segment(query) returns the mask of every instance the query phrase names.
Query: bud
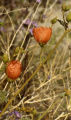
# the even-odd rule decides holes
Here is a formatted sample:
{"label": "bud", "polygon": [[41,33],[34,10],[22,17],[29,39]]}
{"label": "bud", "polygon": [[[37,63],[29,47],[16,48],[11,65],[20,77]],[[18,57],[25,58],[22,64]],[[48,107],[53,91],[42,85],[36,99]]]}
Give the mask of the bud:
{"label": "bud", "polygon": [[70,11],[66,17],[67,22],[71,22],[71,13]]}
{"label": "bud", "polygon": [[56,17],[52,19],[51,22],[53,24],[55,24],[57,21],[57,17]]}
{"label": "bud", "polygon": [[18,53],[20,49],[20,47],[16,47],[15,52],[16,53]]}
{"label": "bud", "polygon": [[62,6],[62,10],[65,12],[70,10],[71,9],[71,5],[66,5],[65,2]]}
{"label": "bud", "polygon": [[7,54],[4,54],[2,58],[3,62],[6,63],[9,61],[8,56]]}
{"label": "bud", "polygon": [[19,51],[22,53],[24,52],[23,48],[19,47],[16,47],[15,51],[16,55]]}

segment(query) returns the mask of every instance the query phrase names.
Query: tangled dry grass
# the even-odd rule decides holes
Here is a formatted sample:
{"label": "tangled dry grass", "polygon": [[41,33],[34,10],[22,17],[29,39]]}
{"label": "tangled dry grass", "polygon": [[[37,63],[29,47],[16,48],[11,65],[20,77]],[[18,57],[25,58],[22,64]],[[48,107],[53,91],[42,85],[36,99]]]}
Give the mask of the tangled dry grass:
{"label": "tangled dry grass", "polygon": [[[56,120],[71,120],[71,28],[71,24],[69,24],[69,28],[65,31],[63,27],[58,22],[52,26],[50,22],[52,18],[57,16],[60,19],[62,19],[62,14],[61,9],[62,3],[56,3],[60,1],[56,0],[53,1],[49,0],[42,0],[42,2],[31,1],[31,3],[27,1],[24,0],[19,6],[19,8],[16,7],[19,3],[12,3],[14,6],[9,7],[10,6],[0,6],[0,14],[1,18],[0,23],[1,27],[0,34],[0,83],[0,119],[3,120]],[[32,28],[36,26],[51,26],[53,30],[53,33],[51,39],[44,47],[42,52],[41,54],[41,49],[42,49],[39,45],[34,39],[33,35],[32,34]],[[23,65],[23,71],[20,77],[16,80],[14,82],[6,76],[5,70],[6,64],[4,60],[6,60],[4,56],[5,54],[9,61],[13,59],[17,59],[21,61]],[[71,0],[67,1],[69,4],[71,3]],[[62,1],[62,2],[66,2],[66,1]],[[3,4],[2,1],[1,4]],[[13,9],[15,7],[17,8]],[[23,6],[25,7],[20,7]]]}

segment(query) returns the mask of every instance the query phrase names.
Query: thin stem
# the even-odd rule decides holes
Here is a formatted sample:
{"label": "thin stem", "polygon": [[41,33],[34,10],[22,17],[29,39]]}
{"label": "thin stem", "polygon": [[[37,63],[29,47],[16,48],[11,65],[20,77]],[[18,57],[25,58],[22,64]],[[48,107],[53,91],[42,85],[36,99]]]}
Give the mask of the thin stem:
{"label": "thin stem", "polygon": [[[25,12],[26,8],[18,8],[20,9],[16,9],[9,11],[7,11],[7,13],[6,12],[2,13],[0,13],[0,16],[3,15],[8,13],[9,14],[13,12],[18,12],[24,10]],[[1,8],[4,7],[3,5]]]}
{"label": "thin stem", "polygon": [[40,63],[42,63],[42,57],[43,51],[43,47],[41,47],[40,56]]}

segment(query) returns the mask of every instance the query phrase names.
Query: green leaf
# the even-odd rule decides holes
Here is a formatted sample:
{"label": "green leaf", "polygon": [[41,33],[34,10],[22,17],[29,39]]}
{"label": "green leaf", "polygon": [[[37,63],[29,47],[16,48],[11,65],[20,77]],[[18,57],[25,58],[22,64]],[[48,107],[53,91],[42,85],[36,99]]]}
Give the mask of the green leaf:
{"label": "green leaf", "polygon": [[71,13],[70,11],[66,17],[67,22],[71,22]]}
{"label": "green leaf", "polygon": [[68,5],[64,3],[62,6],[62,10],[65,12],[70,10],[71,9],[71,5]]}
{"label": "green leaf", "polygon": [[5,91],[0,90],[0,104],[1,104],[5,102],[7,102],[7,96],[6,98],[7,92]]}
{"label": "green leaf", "polygon": [[4,63],[7,63],[9,61],[7,53],[6,55],[5,53],[2,57]]}

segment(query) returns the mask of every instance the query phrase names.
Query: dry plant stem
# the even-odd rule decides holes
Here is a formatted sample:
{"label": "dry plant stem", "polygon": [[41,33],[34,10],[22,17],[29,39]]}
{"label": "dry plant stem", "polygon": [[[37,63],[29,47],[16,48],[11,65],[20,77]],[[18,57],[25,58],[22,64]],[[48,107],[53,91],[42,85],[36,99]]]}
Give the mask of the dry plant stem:
{"label": "dry plant stem", "polygon": [[[63,58],[64,61],[65,57],[67,50],[68,49],[64,48],[64,51],[61,56],[62,58],[59,59],[62,59]],[[60,71],[61,74],[63,67],[65,66],[63,62],[63,60],[61,63],[63,66],[61,66]]]}
{"label": "dry plant stem", "polygon": [[[51,98],[47,98],[40,100],[29,102],[25,102],[25,104],[28,103],[30,104],[39,103],[49,100],[53,99],[53,97]],[[55,96],[54,99],[57,97],[59,96]]]}
{"label": "dry plant stem", "polygon": [[[66,52],[64,51],[63,53],[61,53],[61,55],[59,56],[58,61],[54,70],[54,75],[55,74],[58,66],[59,65],[60,61],[64,57],[65,53],[64,52]],[[61,73],[62,71],[60,71]],[[59,54],[59,53],[58,53]],[[56,61],[55,62],[56,62]],[[62,70],[62,69],[61,69]]]}
{"label": "dry plant stem", "polygon": [[[14,25],[12,20],[5,7],[3,6],[0,8],[5,9],[7,15],[11,23],[13,31],[14,31]],[[3,62],[1,62],[0,67],[1,68],[3,64]],[[6,54],[8,52],[9,54],[9,47],[8,50],[7,49]]]}
{"label": "dry plant stem", "polygon": [[59,120],[64,114],[64,112],[63,112],[54,120]]}
{"label": "dry plant stem", "polygon": [[0,70],[3,64],[3,62],[1,62],[0,66]]}
{"label": "dry plant stem", "polygon": [[[16,31],[11,42],[9,48],[8,46],[8,51],[9,51],[16,37],[16,36],[25,22],[31,14],[32,12],[32,10],[31,10],[29,14],[27,16],[22,22],[19,27]],[[3,61],[0,65],[0,69],[2,67],[3,63]],[[34,8],[36,4],[37,3],[35,3],[32,9]],[[7,51],[6,52],[7,54]]]}
{"label": "dry plant stem", "polygon": [[[58,47],[59,45],[63,40],[63,39],[68,32],[71,32],[71,29],[69,29],[65,31],[55,46],[50,52],[45,60],[40,64],[39,65],[35,71],[26,81],[22,86],[15,94],[8,102],[0,114],[0,118],[2,116],[8,107],[15,98],[24,88],[28,83],[36,74],[40,69],[45,62],[49,59],[50,59],[51,56]],[[43,114],[44,114],[44,113],[43,112]]]}
{"label": "dry plant stem", "polygon": [[[20,62],[22,62],[28,50],[28,45],[29,47],[30,39],[28,43],[27,44],[27,45],[25,49],[25,53],[23,53],[22,58],[21,56]],[[18,58],[19,57],[15,58],[18,59]]]}
{"label": "dry plant stem", "polygon": [[[51,6],[47,9],[45,9],[44,14],[45,16],[45,13],[48,18],[49,18],[52,13],[54,7],[57,1],[58,0],[55,0]],[[50,0],[49,1],[47,0],[49,2],[45,3],[48,4],[46,6],[48,7]],[[47,22],[47,19],[45,19],[45,22]],[[53,26],[52,24],[51,27]],[[49,12],[48,13],[48,11],[49,11]]]}
{"label": "dry plant stem", "polygon": [[47,11],[47,7],[49,4],[50,0],[47,0],[46,5],[44,12],[44,16],[45,15]]}
{"label": "dry plant stem", "polygon": [[10,55],[9,48],[9,44],[10,38],[8,34],[7,35],[7,53],[9,61],[10,61]]}
{"label": "dry plant stem", "polygon": [[[21,49],[22,48],[27,36],[29,29],[34,18],[36,14],[41,3],[39,3],[36,9],[34,14],[33,15],[30,23],[26,32],[26,34],[23,41],[21,45]],[[20,62],[22,62],[24,58],[24,57],[26,54],[27,53],[24,54],[23,52],[22,58],[21,56]],[[19,52],[16,59],[18,59],[20,55],[20,50]],[[26,47],[26,51],[25,49],[26,52],[29,44],[29,43],[28,43]],[[30,42],[30,41],[29,40],[29,42]],[[25,75],[25,72],[24,73]]]}
{"label": "dry plant stem", "polygon": [[40,117],[39,119],[38,117],[38,120],[42,120],[47,114],[54,106],[56,104],[60,101],[59,100],[55,102],[54,103],[55,99],[54,99],[49,107]]}
{"label": "dry plant stem", "polygon": [[68,120],[67,119],[69,115],[67,115],[64,120]]}
{"label": "dry plant stem", "polygon": [[0,40],[2,43],[5,49],[6,49],[6,46],[3,39],[1,35],[0,36]]}
{"label": "dry plant stem", "polygon": [[[35,101],[34,99],[38,97],[39,97],[39,95],[35,95],[33,98],[33,96],[29,99],[24,102],[24,104],[29,103],[31,104],[40,102],[52,99],[50,96],[50,98],[46,98],[41,100]],[[37,88],[35,92],[34,93],[34,94],[40,89],[45,86],[52,81],[58,79],[56,78],[61,78],[61,75],[58,75],[54,77],[45,83],[43,85],[41,82],[41,86]],[[22,99],[17,105],[12,108],[13,109],[14,109],[20,106],[23,100],[24,101],[26,97],[27,99],[27,95],[24,99],[23,97]],[[59,96],[55,96],[54,98],[58,97]],[[32,101],[32,102],[31,103],[31,101]]]}
{"label": "dry plant stem", "polygon": [[65,117],[69,115],[71,115],[71,113],[66,114],[65,115],[63,111],[55,120],[60,120],[60,119]]}
{"label": "dry plant stem", "polygon": [[[9,110],[12,111],[18,107],[22,104],[26,97],[23,97],[17,105],[14,106]],[[23,103],[23,105],[24,105],[24,104]]]}
{"label": "dry plant stem", "polygon": [[64,99],[62,98],[60,102],[59,102],[57,107],[54,112],[53,115],[54,116],[61,105]]}
{"label": "dry plant stem", "polygon": [[[18,90],[18,86],[16,80],[15,83],[17,89],[15,90]],[[21,95],[19,93],[19,97],[21,100]]]}
{"label": "dry plant stem", "polygon": [[[26,34],[23,41],[21,45],[21,49],[22,48],[26,39],[29,29],[34,18],[37,12],[40,5],[40,3],[39,3],[34,14],[33,15],[30,23],[26,32]],[[18,59],[20,55],[20,50],[19,52],[16,59]],[[23,60],[23,58],[20,59]],[[22,54],[22,56],[23,56],[23,55]]]}
{"label": "dry plant stem", "polygon": [[[26,8],[18,8],[20,9],[15,9],[11,11],[7,11],[7,13],[6,12],[2,13],[0,13],[0,16],[4,14],[7,14],[8,13],[9,14],[13,12],[18,12],[24,10],[26,10]],[[2,8],[2,7],[1,6],[1,8]]]}
{"label": "dry plant stem", "polygon": [[49,4],[50,0],[47,0],[45,12],[44,10],[44,14],[48,13],[48,11],[52,10],[55,5],[57,1],[58,0],[55,0],[51,6],[47,9],[47,8]]}
{"label": "dry plant stem", "polygon": [[28,68],[31,63],[31,62],[33,58],[33,54],[32,53],[31,59],[30,59],[28,64],[22,76],[22,78],[19,82],[19,84],[20,84],[22,80],[24,75],[28,72]]}
{"label": "dry plant stem", "polygon": [[50,7],[49,10],[53,8],[58,0],[54,0],[56,1],[54,2],[53,3]]}
{"label": "dry plant stem", "polygon": [[13,31],[14,31],[14,25],[12,19],[8,13],[8,12],[4,6],[3,7],[4,11],[5,10],[8,17],[11,23]]}
{"label": "dry plant stem", "polygon": [[[69,51],[69,65],[71,68],[71,48]],[[71,78],[71,69],[70,71],[70,80]]]}
{"label": "dry plant stem", "polygon": [[6,78],[7,77],[5,73],[1,76],[1,80],[0,84],[2,84]]}
{"label": "dry plant stem", "polygon": [[[34,103],[42,102],[43,101],[51,100],[52,99],[52,97],[49,98],[45,98],[46,99],[38,100],[38,101],[33,101],[33,102],[30,102],[39,96],[37,95],[29,99],[29,100],[26,101],[23,103],[23,106],[24,104],[28,103],[28,104],[34,104]],[[37,91],[38,90],[44,86],[46,85],[55,79],[56,80],[56,78],[59,78],[60,79],[61,78],[61,75],[58,75],[52,78],[53,78],[48,81],[46,83],[43,84],[41,84],[41,86],[40,87],[36,89],[35,94]],[[21,101],[17,105],[13,106],[13,108],[10,111],[12,111],[21,105],[22,102],[27,98],[27,96],[22,98]],[[59,95],[55,96],[54,99],[57,98]],[[66,69],[65,72],[70,69]],[[71,68],[70,68],[71,69]],[[63,71],[64,72],[64,71]]]}
{"label": "dry plant stem", "polygon": [[9,83],[7,82],[3,90],[4,91],[5,91]]}
{"label": "dry plant stem", "polygon": [[[30,12],[27,16],[22,22],[14,35],[9,47],[9,50],[12,45],[16,37],[16,36],[25,22],[31,14],[32,11],[30,11]],[[33,8],[31,9],[33,9],[36,4],[34,4]]]}

